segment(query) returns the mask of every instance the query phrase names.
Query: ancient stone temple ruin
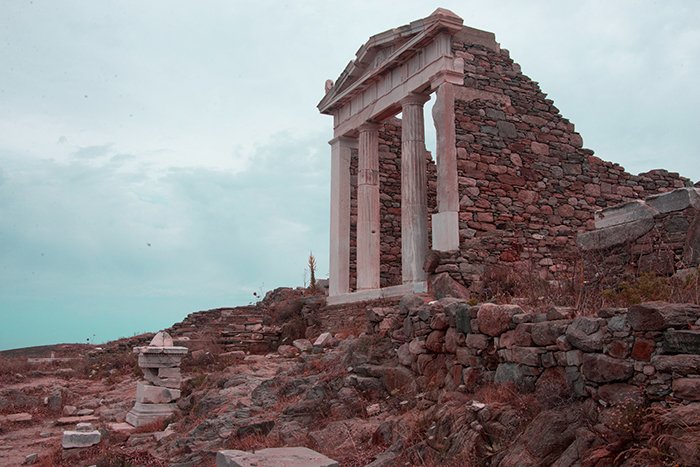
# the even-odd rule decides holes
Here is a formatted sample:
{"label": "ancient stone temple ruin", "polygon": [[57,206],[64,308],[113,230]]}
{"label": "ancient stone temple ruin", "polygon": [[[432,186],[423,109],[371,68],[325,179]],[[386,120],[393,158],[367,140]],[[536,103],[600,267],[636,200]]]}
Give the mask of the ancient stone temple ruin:
{"label": "ancient stone temple ruin", "polygon": [[[331,208],[329,304],[398,295],[427,288],[424,262],[431,249],[439,259],[434,271],[445,272],[472,290],[479,290],[485,277],[497,273],[499,268],[526,269],[549,281],[571,273],[577,233],[595,228],[594,211],[624,202],[691,185],[687,179],[661,169],[634,176],[616,164],[601,160],[583,146],[582,138],[534,82],[524,75],[491,33],[464,26],[461,17],[441,8],[428,17],[370,37],[335,82],[329,80],[318,110],[333,117],[333,138],[331,144]],[[436,160],[426,151],[423,107],[434,98],[432,117],[436,132]]]}

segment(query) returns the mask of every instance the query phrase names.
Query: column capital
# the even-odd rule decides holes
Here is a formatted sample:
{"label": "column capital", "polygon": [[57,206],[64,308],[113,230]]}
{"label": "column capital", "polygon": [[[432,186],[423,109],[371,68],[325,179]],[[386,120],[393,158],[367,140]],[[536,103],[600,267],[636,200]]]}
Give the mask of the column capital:
{"label": "column capital", "polygon": [[411,105],[422,105],[430,99],[429,95],[420,93],[410,93],[400,101],[402,106]]}
{"label": "column capital", "polygon": [[371,121],[367,121],[359,126],[358,129],[360,132],[371,131],[377,131],[381,128],[381,124],[374,122]]}
{"label": "column capital", "polygon": [[328,141],[328,144],[332,146],[337,144],[338,145],[350,147],[356,149],[358,145],[358,139],[353,137],[345,136],[340,136],[332,139]]}

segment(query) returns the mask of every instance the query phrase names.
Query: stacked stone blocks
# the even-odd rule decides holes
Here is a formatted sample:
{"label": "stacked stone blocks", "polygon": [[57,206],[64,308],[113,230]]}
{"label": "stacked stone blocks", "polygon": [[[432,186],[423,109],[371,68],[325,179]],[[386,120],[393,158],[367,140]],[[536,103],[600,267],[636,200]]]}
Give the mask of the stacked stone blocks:
{"label": "stacked stone blocks", "polygon": [[133,426],[138,427],[169,416],[173,414],[176,408],[175,403],[180,396],[181,373],[180,368],[181,360],[188,350],[186,347],[174,346],[170,335],[159,331],[148,346],[134,348],[134,352],[138,354],[138,365],[142,369],[144,381],[137,382],[136,397],[136,403],[126,417],[126,421]]}
{"label": "stacked stone blocks", "polygon": [[513,383],[523,391],[537,391],[545,395],[591,397],[606,403],[617,403],[623,399],[700,401],[700,305],[651,302],[624,308],[602,309],[594,316],[573,316],[573,309],[553,307],[546,313],[525,313],[520,306],[485,303],[479,306],[470,306],[463,300],[448,298],[426,304],[418,297],[404,297],[399,307],[367,308],[372,332],[389,335],[396,342],[398,362],[414,371],[419,388],[424,391],[462,388],[470,392],[487,382]]}

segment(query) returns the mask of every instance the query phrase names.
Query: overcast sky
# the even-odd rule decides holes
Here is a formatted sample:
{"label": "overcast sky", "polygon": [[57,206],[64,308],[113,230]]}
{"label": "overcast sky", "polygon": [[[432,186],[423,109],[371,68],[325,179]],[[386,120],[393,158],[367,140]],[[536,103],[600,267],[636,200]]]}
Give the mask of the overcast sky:
{"label": "overcast sky", "polygon": [[317,256],[320,277],[327,275],[330,118],[316,111],[326,79],[335,79],[369,36],[428,15],[440,5],[463,17],[467,25],[490,31],[583,135],[585,147],[635,173],[661,167],[700,180],[698,132],[700,97],[697,84],[700,68],[700,1],[446,1],[434,3],[423,0],[382,1],[118,1],[0,0],[0,319],[0,348],[66,341],[101,341],[166,327],[194,310],[250,303],[255,293],[283,285],[301,286],[309,250]]}

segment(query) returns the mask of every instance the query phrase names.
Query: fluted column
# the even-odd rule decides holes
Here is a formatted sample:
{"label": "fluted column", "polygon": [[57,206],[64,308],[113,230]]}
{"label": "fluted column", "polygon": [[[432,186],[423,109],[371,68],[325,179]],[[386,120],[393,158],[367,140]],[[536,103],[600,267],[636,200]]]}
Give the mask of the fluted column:
{"label": "fluted column", "polygon": [[401,101],[402,107],[402,138],[401,175],[402,277],[403,283],[410,283],[425,280],[423,265],[428,246],[427,229],[427,197],[426,156],[423,110],[423,104],[428,100],[427,96],[419,94],[411,94]]}
{"label": "fluted column", "polygon": [[349,292],[350,224],[350,197],[351,183],[350,174],[351,148],[356,147],[357,143],[356,139],[344,137],[337,137],[330,141],[331,149],[331,194],[329,276],[329,296],[335,296]]}
{"label": "fluted column", "polygon": [[436,130],[437,187],[437,195],[438,213],[432,215],[432,248],[439,251],[459,250],[459,201],[454,104],[454,85],[448,82],[444,82],[437,87],[435,94],[436,101],[433,107],[433,120]]}
{"label": "fluted column", "polygon": [[358,208],[357,231],[357,290],[376,289],[380,287],[380,219],[379,186],[378,125],[374,123],[365,123],[359,127],[358,172]]}

